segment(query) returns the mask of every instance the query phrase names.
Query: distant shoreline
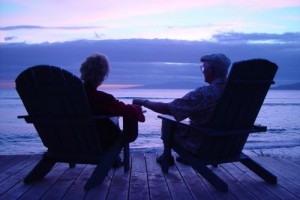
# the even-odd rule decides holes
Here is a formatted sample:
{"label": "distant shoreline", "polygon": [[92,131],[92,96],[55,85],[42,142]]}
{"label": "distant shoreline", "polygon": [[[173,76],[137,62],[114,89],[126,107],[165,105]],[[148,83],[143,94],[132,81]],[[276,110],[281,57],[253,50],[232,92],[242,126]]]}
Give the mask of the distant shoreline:
{"label": "distant shoreline", "polygon": [[270,89],[279,90],[300,90],[300,82],[297,82],[297,83],[286,85],[280,85],[272,88]]}

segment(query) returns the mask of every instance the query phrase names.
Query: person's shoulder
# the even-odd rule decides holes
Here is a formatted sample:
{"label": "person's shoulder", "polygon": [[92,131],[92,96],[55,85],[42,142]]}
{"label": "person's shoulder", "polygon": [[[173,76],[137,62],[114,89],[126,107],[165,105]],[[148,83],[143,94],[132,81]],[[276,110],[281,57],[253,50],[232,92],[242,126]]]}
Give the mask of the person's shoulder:
{"label": "person's shoulder", "polygon": [[198,97],[209,95],[213,92],[214,92],[216,87],[218,87],[218,84],[208,84],[210,85],[206,85],[196,88],[192,93]]}
{"label": "person's shoulder", "polygon": [[219,78],[215,80],[212,84],[213,85],[223,85],[227,83],[227,78]]}
{"label": "person's shoulder", "polygon": [[114,100],[115,98],[113,95],[103,91],[97,90],[96,92],[98,97],[99,95],[102,99],[103,98],[110,100]]}
{"label": "person's shoulder", "polygon": [[191,92],[196,92],[197,93],[202,91],[206,91],[207,89],[211,87],[211,85],[205,85],[201,86],[197,88],[193,91]]}
{"label": "person's shoulder", "polygon": [[191,91],[186,94],[185,94],[183,98],[186,99],[191,99],[198,98],[204,94],[208,87],[209,86],[203,85],[205,86],[201,86]]}

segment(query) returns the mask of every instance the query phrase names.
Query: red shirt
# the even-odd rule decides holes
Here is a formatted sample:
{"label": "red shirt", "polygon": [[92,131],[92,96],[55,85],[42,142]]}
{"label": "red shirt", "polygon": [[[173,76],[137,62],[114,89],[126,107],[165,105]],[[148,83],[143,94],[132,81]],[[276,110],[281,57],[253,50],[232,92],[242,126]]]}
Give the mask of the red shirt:
{"label": "red shirt", "polygon": [[113,95],[100,91],[97,90],[90,86],[86,85],[85,86],[85,87],[89,101],[91,108],[93,114],[107,115],[111,115],[120,116],[137,120],[144,123],[145,119],[141,107],[137,105],[134,105],[126,104],[116,99]]}

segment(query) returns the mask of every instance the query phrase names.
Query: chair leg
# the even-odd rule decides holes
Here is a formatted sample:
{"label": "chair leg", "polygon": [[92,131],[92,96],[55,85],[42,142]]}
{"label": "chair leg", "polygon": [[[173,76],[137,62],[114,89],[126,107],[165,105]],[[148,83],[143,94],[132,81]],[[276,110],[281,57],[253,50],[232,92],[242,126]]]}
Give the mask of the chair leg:
{"label": "chair leg", "polygon": [[194,169],[200,174],[212,185],[217,189],[220,191],[225,192],[229,191],[228,190],[228,185],[223,180],[207,167],[205,163],[204,164],[201,160],[194,156],[190,153],[185,150],[179,145],[176,143],[173,144],[173,149],[181,156],[187,160],[193,169]]}
{"label": "chair leg", "polygon": [[206,165],[199,163],[199,160],[197,164],[192,164],[192,167],[199,173],[212,185],[217,189],[220,191],[224,192],[228,192],[228,187],[227,183],[226,183],[219,177],[206,166]]}
{"label": "chair leg", "polygon": [[112,166],[119,154],[123,146],[123,140],[121,139],[119,139],[108,151],[105,155],[97,165],[92,174],[90,178],[89,178],[84,186],[84,189],[87,191],[97,185],[101,184],[107,175]]}
{"label": "chair leg", "polygon": [[69,163],[69,168],[75,168],[76,167],[76,163]]}
{"label": "chair leg", "polygon": [[164,145],[164,149],[162,157],[162,162],[161,166],[163,173],[168,173],[170,160],[171,160],[171,150],[170,146],[166,145]]}
{"label": "chair leg", "polygon": [[130,156],[129,147],[129,143],[126,143],[124,146],[123,152],[124,154],[123,163],[124,161],[124,172],[128,172],[130,167]]}
{"label": "chair leg", "polygon": [[266,169],[260,165],[250,158],[249,157],[247,158],[240,161],[240,162],[251,170],[263,179],[269,183],[274,184],[278,183],[277,182],[277,177],[270,172]]}
{"label": "chair leg", "polygon": [[39,162],[32,170],[24,179],[23,182],[26,183],[30,183],[39,180],[43,179],[51,170],[54,165],[55,165],[56,161],[48,157],[44,156],[43,156],[41,160]]}

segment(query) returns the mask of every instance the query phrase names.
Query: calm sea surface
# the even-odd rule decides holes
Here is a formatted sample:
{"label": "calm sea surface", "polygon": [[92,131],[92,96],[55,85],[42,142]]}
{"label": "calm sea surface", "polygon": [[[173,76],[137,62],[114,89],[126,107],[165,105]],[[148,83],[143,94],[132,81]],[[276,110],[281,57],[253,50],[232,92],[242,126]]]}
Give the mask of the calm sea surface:
{"label": "calm sea surface", "polygon": [[[271,153],[275,151],[285,154],[295,154],[299,153],[300,147],[300,91],[292,91],[270,90],[260,112],[256,122],[268,126],[268,131],[265,133],[259,133],[251,134],[244,149],[250,150],[254,149],[263,152]],[[18,115],[26,115],[26,111],[18,95],[14,89],[0,89],[0,154],[30,154],[41,153],[46,150],[32,125],[27,123],[23,120],[17,118]],[[138,151],[154,151],[162,149],[162,143],[160,139],[160,125],[161,121],[157,118],[157,113],[148,110],[145,114],[147,122],[139,124],[139,136],[137,140],[131,144],[131,148]],[[190,90],[145,89],[147,90],[137,89],[124,89],[112,90],[105,90],[126,103],[131,103],[133,98],[137,97],[166,102],[168,102],[177,97],[182,96]]]}

